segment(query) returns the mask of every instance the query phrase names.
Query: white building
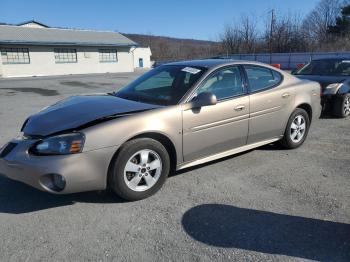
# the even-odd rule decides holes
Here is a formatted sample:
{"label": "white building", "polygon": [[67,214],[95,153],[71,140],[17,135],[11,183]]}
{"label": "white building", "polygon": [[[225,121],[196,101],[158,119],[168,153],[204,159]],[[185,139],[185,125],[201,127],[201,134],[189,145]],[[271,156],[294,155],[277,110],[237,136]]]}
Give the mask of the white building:
{"label": "white building", "polygon": [[151,51],[149,47],[137,47],[131,52],[133,52],[134,62],[134,68],[150,68],[152,67],[151,56],[152,55]]}
{"label": "white building", "polygon": [[121,34],[114,32],[108,32],[68,29],[50,28],[40,23],[33,21],[14,26],[12,25],[0,25],[0,77],[40,76],[55,75],[76,74],[118,72],[133,72],[135,67],[140,67],[149,68],[151,52],[149,48],[139,48],[136,43]]}

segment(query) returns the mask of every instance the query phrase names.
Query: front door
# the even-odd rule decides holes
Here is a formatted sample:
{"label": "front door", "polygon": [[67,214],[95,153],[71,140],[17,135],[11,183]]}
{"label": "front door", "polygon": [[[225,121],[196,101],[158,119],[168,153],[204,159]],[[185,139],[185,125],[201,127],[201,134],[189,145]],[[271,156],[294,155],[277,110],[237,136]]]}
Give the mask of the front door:
{"label": "front door", "polygon": [[204,92],[210,92],[216,95],[218,102],[216,105],[208,106],[197,109],[189,109],[183,111],[183,149],[184,161],[187,162],[245,145],[247,140],[248,130],[249,108],[249,96],[247,96],[243,83],[241,71],[238,66],[230,66],[216,71],[207,78],[200,86],[197,91],[197,94]]}

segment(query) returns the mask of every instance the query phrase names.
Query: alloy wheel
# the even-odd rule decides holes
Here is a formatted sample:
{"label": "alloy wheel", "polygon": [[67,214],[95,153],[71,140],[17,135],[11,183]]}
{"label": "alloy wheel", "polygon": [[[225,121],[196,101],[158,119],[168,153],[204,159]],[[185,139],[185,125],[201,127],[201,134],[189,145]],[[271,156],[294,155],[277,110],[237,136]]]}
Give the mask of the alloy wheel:
{"label": "alloy wheel", "polygon": [[159,178],[162,172],[162,162],[160,156],[156,152],[152,150],[145,149],[137,152],[129,158],[125,166],[124,171],[124,180],[129,189],[139,192],[148,190],[155,185]]}
{"label": "alloy wheel", "polygon": [[344,109],[343,107],[344,113],[344,115],[347,116],[350,114],[350,97],[348,96],[345,97],[344,105]]}
{"label": "alloy wheel", "polygon": [[290,137],[294,144],[295,143],[299,143],[303,138],[305,134],[306,128],[306,122],[304,116],[300,115],[297,115],[293,120],[291,125],[290,132]]}

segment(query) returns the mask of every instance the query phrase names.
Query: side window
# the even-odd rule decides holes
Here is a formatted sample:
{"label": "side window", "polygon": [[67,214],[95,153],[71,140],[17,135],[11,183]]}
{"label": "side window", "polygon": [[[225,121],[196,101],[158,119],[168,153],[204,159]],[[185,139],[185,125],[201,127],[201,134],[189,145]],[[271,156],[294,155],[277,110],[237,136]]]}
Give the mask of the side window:
{"label": "side window", "polygon": [[205,92],[210,92],[216,95],[217,99],[220,100],[231,97],[243,94],[244,90],[243,87],[243,83],[238,65],[233,67],[225,68],[216,72],[212,75],[207,78],[202,84],[197,91],[197,94]]}
{"label": "side window", "polygon": [[244,66],[248,79],[251,92],[254,92],[266,89],[271,87],[279,83],[282,79],[281,75],[277,72],[273,70],[271,70],[267,68],[255,66],[245,65],[247,66]]}

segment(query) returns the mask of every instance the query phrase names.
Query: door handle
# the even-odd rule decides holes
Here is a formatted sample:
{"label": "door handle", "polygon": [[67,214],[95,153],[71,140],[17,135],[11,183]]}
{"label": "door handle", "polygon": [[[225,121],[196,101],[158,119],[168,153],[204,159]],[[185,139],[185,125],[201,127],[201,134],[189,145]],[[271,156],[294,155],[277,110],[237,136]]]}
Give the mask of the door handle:
{"label": "door handle", "polygon": [[284,93],[282,96],[282,98],[287,98],[291,95],[288,93]]}
{"label": "door handle", "polygon": [[245,109],[245,106],[243,105],[242,105],[235,107],[234,110],[237,111],[241,111]]}

